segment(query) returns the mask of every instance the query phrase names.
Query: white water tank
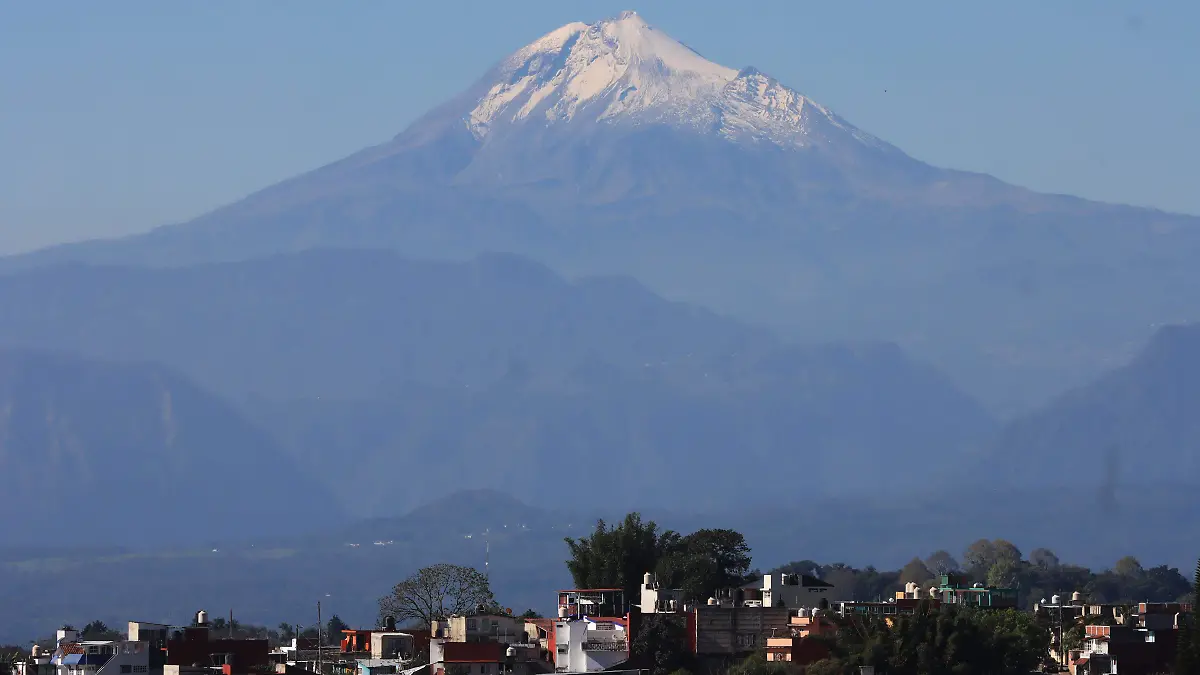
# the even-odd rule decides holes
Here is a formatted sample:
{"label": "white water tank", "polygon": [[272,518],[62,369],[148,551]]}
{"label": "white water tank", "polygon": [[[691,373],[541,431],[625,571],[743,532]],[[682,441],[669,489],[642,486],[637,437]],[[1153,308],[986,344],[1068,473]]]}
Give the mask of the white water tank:
{"label": "white water tank", "polygon": [[1082,601],[1082,595],[1080,591],[1076,591],[1072,593],[1071,600],[1074,603],[1078,603]]}
{"label": "white water tank", "polygon": [[567,618],[568,614],[568,608],[565,606],[560,606],[558,612],[558,617],[561,619]]}
{"label": "white water tank", "polygon": [[509,646],[506,650],[506,657],[510,659],[515,658],[517,653],[515,647]]}
{"label": "white water tank", "polygon": [[1059,606],[1060,604],[1061,596],[1057,595],[1053,595],[1051,599],[1051,604],[1055,606]]}
{"label": "white water tank", "polygon": [[714,606],[718,604],[716,599],[714,597],[710,597],[707,601],[708,606]]}
{"label": "white water tank", "polygon": [[643,582],[646,587],[651,587],[653,583],[653,574],[648,572],[644,574]]}

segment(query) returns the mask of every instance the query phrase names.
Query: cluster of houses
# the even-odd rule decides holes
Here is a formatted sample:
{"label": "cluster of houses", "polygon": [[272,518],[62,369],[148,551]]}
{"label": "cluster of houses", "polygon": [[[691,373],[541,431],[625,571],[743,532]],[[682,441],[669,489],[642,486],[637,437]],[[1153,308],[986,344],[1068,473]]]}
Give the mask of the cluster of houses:
{"label": "cluster of houses", "polygon": [[[130,621],[126,640],[84,641],[74,630],[59,630],[54,650],[36,649],[16,666],[16,675],[241,675],[272,673],[291,675],[534,675],[557,673],[632,672],[647,668],[633,657],[632,645],[641,627],[655,615],[668,615],[682,627],[685,644],[676,645],[703,662],[724,663],[764,650],[768,659],[800,667],[828,656],[827,640],[816,639],[836,631],[835,616],[872,615],[888,621],[915,612],[921,602],[964,605],[984,609],[1016,608],[1017,591],[967,583],[963,577],[948,573],[926,588],[911,583],[893,598],[875,602],[837,602],[832,585],[803,574],[769,574],[746,586],[721,591],[701,603],[687,604],[681,590],[662,587],[651,573],[643,577],[638,602],[627,602],[624,590],[612,588],[560,590],[556,617],[525,619],[506,612],[447,617],[415,630],[399,630],[390,618],[381,629],[343,631],[339,645],[294,639],[291,645],[271,650],[267,640],[221,638],[211,632],[205,612],[197,613],[191,625],[181,627]],[[1181,604],[1143,603],[1134,607],[1087,604],[1077,592],[1068,600],[1055,597],[1037,604],[1034,610],[1054,634],[1052,657],[1071,675],[1123,675],[1152,675],[1169,669],[1181,623],[1192,608]],[[1060,648],[1072,627],[1095,623],[1087,617],[1103,617],[1105,625],[1086,625],[1083,643],[1070,650]]]}

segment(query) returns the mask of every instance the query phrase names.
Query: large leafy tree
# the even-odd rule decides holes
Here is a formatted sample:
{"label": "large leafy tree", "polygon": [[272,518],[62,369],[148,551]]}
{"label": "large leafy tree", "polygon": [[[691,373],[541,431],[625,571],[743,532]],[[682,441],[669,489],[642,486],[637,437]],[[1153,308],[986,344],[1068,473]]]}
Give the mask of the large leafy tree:
{"label": "large leafy tree", "polygon": [[687,667],[690,655],[686,648],[687,640],[687,630],[681,617],[669,614],[645,614],[632,642],[631,649],[632,655],[640,667],[647,669],[654,675],[667,675]]}
{"label": "large leafy tree", "polygon": [[913,615],[898,617],[891,626],[881,621],[856,618],[842,619],[833,659],[810,668],[810,672],[829,674],[852,672],[857,666],[872,666],[878,671],[893,675],[1022,675],[1036,671],[1047,662],[1049,638],[1028,613],[1014,611],[992,612],[949,605],[936,609],[924,601]]}
{"label": "large leafy tree", "polygon": [[919,558],[914,558],[901,569],[899,581],[905,584],[912,582],[921,584],[933,579],[933,574],[928,568],[924,561]]}
{"label": "large leafy tree", "polygon": [[751,562],[750,550],[742,534],[729,529],[702,529],[684,537],[671,550],[666,551],[656,570],[660,579],[666,583],[683,589],[688,597],[694,600],[710,597],[719,589],[742,586],[751,578],[750,570]]}
{"label": "large leafy tree", "polygon": [[577,539],[566,538],[571,557],[566,563],[577,588],[624,588],[627,602],[636,602],[642,576],[656,569],[661,558],[679,545],[680,535],[670,531],[660,532],[655,522],[642,520],[640,513],[629,513],[619,525],[610,526],[603,520],[598,521],[591,535]]}
{"label": "large leafy tree", "polygon": [[325,635],[327,643],[336,644],[342,637],[342,631],[351,628],[335,613],[328,621],[325,628]]}
{"label": "large leafy tree", "polygon": [[427,628],[433,620],[453,614],[465,614],[475,611],[479,606],[491,607],[495,605],[495,599],[486,576],[474,568],[442,563],[423,568],[396,585],[389,594],[379,599],[380,623],[388,616],[393,616],[398,622],[415,623]]}
{"label": "large leafy tree", "polygon": [[577,539],[566,538],[571,557],[566,563],[578,588],[623,588],[628,602],[636,604],[643,574],[654,572],[664,585],[681,588],[692,598],[710,597],[717,589],[743,585],[750,576],[751,555],[743,535],[733,530],[721,529],[702,529],[684,537],[670,530],[660,531],[654,521],[643,521],[639,513],[630,513],[615,527],[601,520],[589,536]]}
{"label": "large leafy tree", "polygon": [[930,555],[923,561],[927,569],[934,575],[940,575],[958,571],[960,567],[958,562],[951,554],[944,550],[938,550]]}
{"label": "large leafy tree", "polygon": [[116,640],[122,637],[121,633],[108,627],[103,621],[95,620],[85,625],[80,634],[83,639],[90,640]]}

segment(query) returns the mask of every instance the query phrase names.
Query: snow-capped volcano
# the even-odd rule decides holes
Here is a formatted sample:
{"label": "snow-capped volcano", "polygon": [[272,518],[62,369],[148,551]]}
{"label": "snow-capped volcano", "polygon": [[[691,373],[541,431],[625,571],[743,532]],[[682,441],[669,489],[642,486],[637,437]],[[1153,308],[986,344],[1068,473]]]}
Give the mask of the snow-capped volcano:
{"label": "snow-capped volcano", "polygon": [[485,139],[497,126],[526,123],[549,124],[576,121],[667,125],[712,133],[731,139],[766,141],[792,147],[828,142],[831,130],[847,133],[866,145],[889,147],[840,119],[829,110],[752,68],[738,70],[708,61],[698,53],[650,25],[634,12],[625,12],[615,18],[591,24],[572,23],[551,32],[511,55],[494,71],[494,81],[465,120],[475,139]]}
{"label": "snow-capped volcano", "polygon": [[[689,300],[734,315],[794,328],[807,336],[886,338],[917,346],[925,354],[957,360],[948,367],[963,378],[991,377],[1000,389],[1026,376],[1053,386],[1078,376],[1079,354],[1111,355],[1140,339],[1126,328],[1193,317],[1196,303],[1177,288],[1200,287],[1200,226],[1197,219],[1031,192],[983,175],[933,167],[858,129],[812,100],[754,69],[719,66],[628,12],[608,21],[563,25],[487,69],[476,82],[383,143],[275,185],[191,221],[133,237],[63,246],[0,261],[0,272],[68,261],[163,265],[256,258],[316,247],[393,249],[415,258],[460,258],[498,251],[526,254],[568,274],[629,274],[670,298]],[[1093,336],[1106,333],[1120,338],[1100,345]]]}

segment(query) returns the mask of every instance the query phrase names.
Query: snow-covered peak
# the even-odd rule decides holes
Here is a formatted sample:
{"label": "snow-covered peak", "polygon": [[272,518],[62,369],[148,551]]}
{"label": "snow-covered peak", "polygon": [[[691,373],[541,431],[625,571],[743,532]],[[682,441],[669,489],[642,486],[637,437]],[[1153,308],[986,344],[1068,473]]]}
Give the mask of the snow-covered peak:
{"label": "snow-covered peak", "polygon": [[736,141],[764,141],[787,146],[805,146],[817,141],[812,130],[830,124],[869,144],[875,140],[836,118],[832,113],[752,68],[739,71],[715,63],[645,22],[636,12],[624,12],[615,18],[591,24],[571,23],[547,34],[511,55],[498,68],[495,79],[465,120],[475,137],[483,140],[499,126],[537,122],[549,124],[569,122],[663,124],[714,134]]}

